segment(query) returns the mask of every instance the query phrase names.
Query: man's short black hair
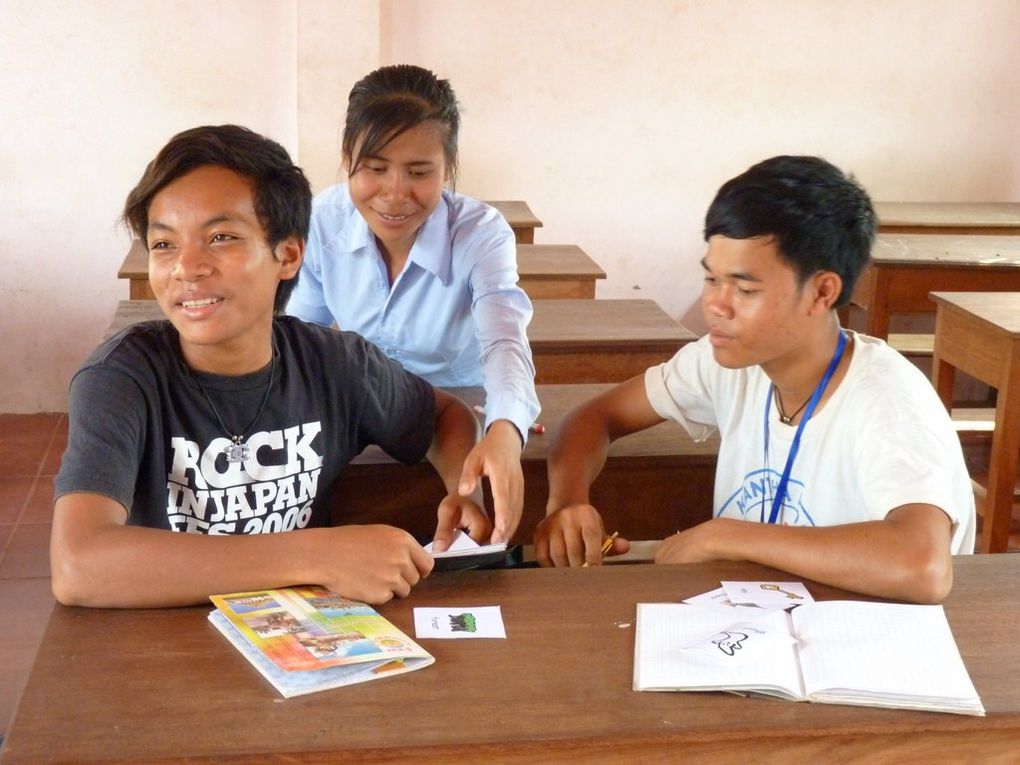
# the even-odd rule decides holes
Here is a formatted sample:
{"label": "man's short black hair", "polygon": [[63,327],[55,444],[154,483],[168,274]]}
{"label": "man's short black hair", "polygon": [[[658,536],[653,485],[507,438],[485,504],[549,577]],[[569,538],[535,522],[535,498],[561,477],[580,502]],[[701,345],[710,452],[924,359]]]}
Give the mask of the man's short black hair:
{"label": "man's short black hair", "polygon": [[[229,169],[244,177],[252,184],[254,209],[271,248],[292,236],[305,242],[309,230],[312,194],[309,183],[301,169],[294,164],[285,149],[276,142],[238,125],[196,127],[175,135],[148,165],[141,179],[127,197],[122,218],[136,237],[145,240],[147,236],[149,208],[155,195],[175,180],[200,167],[217,166]],[[279,282],[274,302],[274,311],[281,314],[297,282],[295,278]]]}
{"label": "man's short black hair", "polygon": [[848,304],[857,278],[869,260],[877,226],[877,219],[868,195],[856,180],[821,158],[808,156],[777,156],[759,163],[724,184],[717,193],[706,215],[704,235],[706,241],[715,234],[738,240],[765,235],[774,237],[781,256],[793,265],[801,284],[818,271],[833,271],[842,278],[842,290],[835,307]]}

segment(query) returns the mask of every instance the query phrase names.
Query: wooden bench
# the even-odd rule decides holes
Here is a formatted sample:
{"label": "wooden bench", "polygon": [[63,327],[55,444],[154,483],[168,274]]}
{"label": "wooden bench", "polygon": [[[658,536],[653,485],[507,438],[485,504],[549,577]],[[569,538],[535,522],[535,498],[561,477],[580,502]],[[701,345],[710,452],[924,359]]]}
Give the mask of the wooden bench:
{"label": "wooden bench", "polygon": [[[635,540],[659,539],[710,518],[719,441],[717,434],[701,444],[694,442],[679,423],[667,422],[617,440],[611,445],[605,467],[592,488],[592,502],[602,513],[607,530]],[[435,509],[444,495],[443,485],[429,464],[401,467],[380,450],[372,446],[350,464],[339,479],[333,502],[334,523],[386,523],[407,529],[418,538],[430,540],[435,528]],[[546,462],[549,439],[566,411],[612,386],[604,385],[538,385],[537,390],[542,407],[540,421],[546,428],[545,434],[531,434],[522,456],[525,490],[523,517],[513,541],[530,544],[538,522],[544,517],[548,493]],[[483,403],[484,393],[479,389],[455,389],[451,391],[470,405]]]}
{"label": "wooden bench", "polygon": [[[594,298],[596,281],[607,278],[605,272],[577,245],[549,245],[519,244],[517,249],[519,284],[532,299],[554,298]],[[148,280],[148,255],[142,241],[134,240],[118,271],[118,278],[129,280],[129,299],[134,300],[150,300],[154,298]]]}
{"label": "wooden bench", "polygon": [[[537,383],[588,383],[619,382],[642,372],[648,367],[668,359],[683,345],[696,339],[694,334],[671,318],[652,300],[572,300],[534,300],[535,313],[528,332],[535,364]],[[165,318],[158,304],[153,300],[120,301],[105,338],[136,322]]]}

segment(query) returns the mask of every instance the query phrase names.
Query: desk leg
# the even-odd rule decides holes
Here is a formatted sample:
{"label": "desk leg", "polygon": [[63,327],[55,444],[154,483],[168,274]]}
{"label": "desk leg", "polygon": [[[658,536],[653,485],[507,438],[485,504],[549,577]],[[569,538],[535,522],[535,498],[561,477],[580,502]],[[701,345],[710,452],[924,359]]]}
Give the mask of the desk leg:
{"label": "desk leg", "polygon": [[131,279],[129,282],[129,296],[131,300],[154,300],[155,296],[151,289],[148,279]]}
{"label": "desk leg", "polygon": [[885,269],[876,269],[867,315],[865,330],[866,334],[883,339],[888,339],[891,312],[889,304],[889,277]]}
{"label": "desk leg", "polygon": [[1014,351],[1014,357],[997,391],[996,418],[991,447],[990,466],[980,546],[981,552],[1003,552],[1007,550],[1012,517],[1013,500],[1020,457],[1020,351]]}
{"label": "desk leg", "polygon": [[942,360],[938,351],[936,334],[936,346],[932,363],[932,382],[939,397],[948,412],[952,411],[954,385],[956,368],[951,364]]}

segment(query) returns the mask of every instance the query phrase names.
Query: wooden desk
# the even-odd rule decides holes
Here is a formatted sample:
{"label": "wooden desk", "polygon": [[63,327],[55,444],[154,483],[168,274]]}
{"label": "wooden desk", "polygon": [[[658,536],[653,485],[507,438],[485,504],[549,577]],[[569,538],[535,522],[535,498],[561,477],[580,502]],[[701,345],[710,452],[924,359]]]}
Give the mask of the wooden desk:
{"label": "wooden desk", "polygon": [[591,299],[595,297],[596,280],[606,279],[605,271],[577,245],[550,245],[518,244],[517,251],[519,286],[533,299]]}
{"label": "wooden desk", "polygon": [[148,254],[142,240],[134,239],[117,273],[117,278],[129,280],[129,300],[150,300],[154,299],[148,280]]}
{"label": "wooden desk", "polygon": [[[607,278],[605,272],[577,245],[547,245],[519,244],[517,249],[519,284],[532,299],[547,298],[594,298],[596,280]],[[128,280],[130,300],[149,300],[154,299],[148,280],[148,255],[141,240],[134,240],[118,271],[118,278]]]}
{"label": "wooden desk", "polygon": [[534,229],[544,226],[542,222],[535,216],[525,201],[517,200],[507,200],[485,202],[497,209],[507,221],[514,233],[517,244],[530,244],[534,242]]}
{"label": "wooden desk", "polygon": [[[678,423],[668,422],[617,440],[610,447],[606,463],[592,490],[592,503],[601,510],[606,527],[629,539],[646,540],[658,539],[711,518],[714,480],[719,444],[717,435],[702,443],[695,443]],[[378,448],[371,447],[354,460],[339,478],[333,500],[333,519],[335,524],[384,523],[404,528],[420,539],[431,539],[435,529],[435,510],[444,495],[444,486],[430,465],[400,466]],[[540,421],[546,428],[546,434],[531,434],[522,455],[525,492],[523,515],[513,542],[531,544],[537,523],[544,518],[548,493],[546,458],[550,436],[568,410],[612,386],[604,385],[538,385],[537,390],[542,409]],[[454,389],[450,390],[470,405],[479,404],[485,399],[482,389]]]}
{"label": "wooden desk", "polygon": [[[1014,762],[1020,737],[1020,666],[1015,653],[1015,625],[1020,623],[1020,556],[963,556],[955,560],[955,586],[944,607],[963,659],[988,714],[984,717],[782,701],[715,693],[641,693],[631,690],[636,602],[676,601],[718,586],[721,580],[790,579],[791,575],[747,563],[715,563],[684,566],[623,565],[571,570],[534,569],[433,574],[404,599],[381,606],[380,611],[401,629],[413,635],[412,608],[422,606],[501,605],[507,640],[425,640],[437,663],[421,671],[284,701],[205,619],[210,607],[128,611],[55,607],[0,759],[4,765],[56,762],[151,763],[335,763],[339,762],[490,763],[722,763],[869,762]],[[839,590],[806,582],[817,600],[853,597]]]}
{"label": "wooden desk", "polygon": [[1020,293],[1001,293],[935,292],[932,297],[937,307],[932,379],[942,401],[950,410],[955,373],[958,369],[997,389],[995,425],[992,435],[987,493],[984,503],[980,549],[985,552],[1005,552],[1008,546],[1014,494],[1020,455]]}
{"label": "wooden desk", "polygon": [[856,284],[851,303],[865,311],[864,333],[883,338],[888,337],[890,318],[894,314],[934,313],[935,305],[928,297],[930,291],[1020,291],[1020,237],[984,236],[880,235],[872,252],[872,261]]}
{"label": "wooden desk", "polygon": [[[536,365],[536,383],[568,383],[619,382],[644,371],[647,367],[668,359],[683,345],[696,339],[694,334],[671,318],[652,300],[564,300],[534,300],[534,317],[527,331]],[[150,300],[120,301],[114,317],[106,332],[106,338],[129,325],[142,321],[165,318],[157,303]]]}
{"label": "wooden desk", "polygon": [[879,219],[879,229],[881,233],[898,234],[945,234],[1020,235],[1020,202],[965,203],[947,202],[875,202],[874,206]]}
{"label": "wooden desk", "polygon": [[534,316],[527,332],[536,367],[536,383],[567,383],[620,382],[672,357],[680,347],[697,339],[696,335],[670,317],[652,300],[537,300],[533,301]]}

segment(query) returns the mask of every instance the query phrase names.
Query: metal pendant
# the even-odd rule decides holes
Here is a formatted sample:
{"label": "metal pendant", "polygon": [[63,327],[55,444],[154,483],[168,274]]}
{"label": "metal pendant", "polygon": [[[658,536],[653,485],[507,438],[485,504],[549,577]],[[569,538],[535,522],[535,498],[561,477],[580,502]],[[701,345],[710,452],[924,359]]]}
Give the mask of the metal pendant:
{"label": "metal pendant", "polygon": [[224,448],[223,453],[226,457],[228,463],[241,463],[247,461],[251,455],[251,449],[247,444],[237,443],[231,443]]}

